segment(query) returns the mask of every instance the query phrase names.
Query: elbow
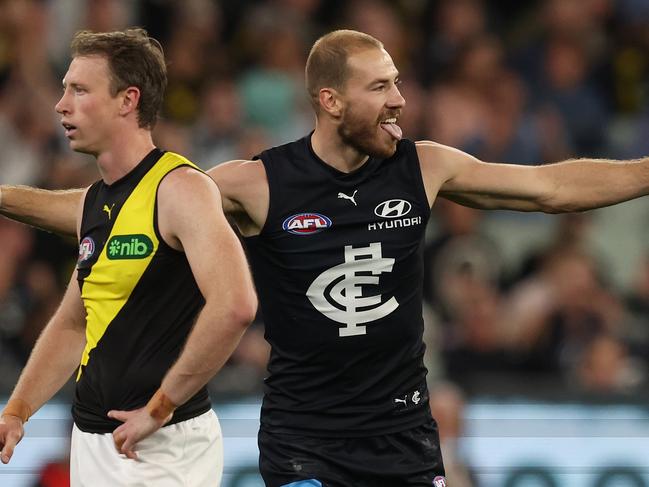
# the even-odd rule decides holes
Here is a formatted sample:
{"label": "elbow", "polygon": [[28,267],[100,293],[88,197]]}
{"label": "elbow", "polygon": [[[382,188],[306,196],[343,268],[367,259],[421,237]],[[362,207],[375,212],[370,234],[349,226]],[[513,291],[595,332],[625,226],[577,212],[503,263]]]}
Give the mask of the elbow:
{"label": "elbow", "polygon": [[537,204],[540,211],[549,214],[571,213],[585,210],[584,206],[577,204],[576,201],[560,197],[557,191],[550,196],[542,197],[537,200]]}
{"label": "elbow", "polygon": [[228,320],[233,327],[239,328],[245,330],[255,319],[257,311],[257,301],[256,294],[252,290],[234,298],[229,306]]}
{"label": "elbow", "polygon": [[236,282],[226,289],[210,289],[208,294],[204,294],[205,302],[202,313],[209,317],[209,320],[220,324],[235,332],[244,331],[254,321],[257,311],[257,297],[254,287],[251,282]]}
{"label": "elbow", "polygon": [[588,210],[593,207],[589,203],[589,199],[585,195],[587,194],[575,187],[575,185],[563,183],[555,179],[542,183],[540,187],[542,188],[535,199],[537,205],[539,210],[545,213],[551,214],[572,213]]}
{"label": "elbow", "polygon": [[245,305],[243,303],[240,311],[237,316],[238,323],[243,327],[246,328],[253,322],[256,316],[257,312],[257,302],[256,295],[252,292],[252,299],[247,299]]}
{"label": "elbow", "polygon": [[548,214],[558,214],[563,213],[568,211],[564,211],[558,206],[557,206],[550,204],[542,203],[544,204],[539,205],[542,212]]}
{"label": "elbow", "polygon": [[582,211],[586,209],[578,205],[569,202],[553,201],[542,201],[539,205],[542,212],[549,214],[553,214],[572,213]]}

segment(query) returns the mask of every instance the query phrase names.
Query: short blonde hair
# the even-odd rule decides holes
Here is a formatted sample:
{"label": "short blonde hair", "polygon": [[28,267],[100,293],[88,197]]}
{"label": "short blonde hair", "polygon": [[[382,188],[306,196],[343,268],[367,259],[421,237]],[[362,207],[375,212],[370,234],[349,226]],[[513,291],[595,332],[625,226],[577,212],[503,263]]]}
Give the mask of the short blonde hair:
{"label": "short blonde hair", "polygon": [[379,40],[368,34],[352,30],[337,30],[324,35],[315,42],[309,54],[306,64],[305,72],[306,88],[315,111],[319,110],[319,93],[322,88],[332,88],[341,91],[349,76],[348,58],[351,54],[368,49],[383,49],[383,45]]}

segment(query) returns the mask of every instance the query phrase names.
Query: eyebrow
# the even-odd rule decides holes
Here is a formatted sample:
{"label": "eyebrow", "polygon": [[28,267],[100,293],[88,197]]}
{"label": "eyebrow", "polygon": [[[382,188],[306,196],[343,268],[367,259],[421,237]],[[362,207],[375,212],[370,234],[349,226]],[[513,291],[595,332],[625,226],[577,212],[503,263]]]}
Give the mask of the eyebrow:
{"label": "eyebrow", "polygon": [[388,83],[392,81],[397,82],[400,78],[400,73],[399,75],[398,71],[394,77],[378,78],[371,81],[368,85],[368,86],[372,86],[377,84]]}
{"label": "eyebrow", "polygon": [[[73,88],[78,87],[84,87],[84,85],[80,83],[72,82],[73,83],[69,83],[69,86]],[[68,83],[64,80],[62,80],[62,84],[63,88],[66,88],[68,85]]]}

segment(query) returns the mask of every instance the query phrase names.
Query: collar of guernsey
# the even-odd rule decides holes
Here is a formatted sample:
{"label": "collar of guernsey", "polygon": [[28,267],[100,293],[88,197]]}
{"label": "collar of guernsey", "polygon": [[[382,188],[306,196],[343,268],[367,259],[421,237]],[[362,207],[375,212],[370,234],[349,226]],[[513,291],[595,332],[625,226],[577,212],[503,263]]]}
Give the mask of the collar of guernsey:
{"label": "collar of guernsey", "polygon": [[[143,176],[125,200],[96,262],[84,281],[81,294],[86,312],[86,346],[83,352],[76,380],[81,378],[83,367],[88,364],[91,352],[97,345],[113,320],[127,302],[131,293],[146,270],[159,248],[159,241],[155,228],[155,215],[157,191],[159,184],[168,173],[181,166],[189,166],[201,171],[198,167],[185,158],[172,152],[165,152]],[[146,257],[138,259],[112,259],[108,257],[109,243],[113,237],[123,235],[146,235],[152,243],[152,250]]]}

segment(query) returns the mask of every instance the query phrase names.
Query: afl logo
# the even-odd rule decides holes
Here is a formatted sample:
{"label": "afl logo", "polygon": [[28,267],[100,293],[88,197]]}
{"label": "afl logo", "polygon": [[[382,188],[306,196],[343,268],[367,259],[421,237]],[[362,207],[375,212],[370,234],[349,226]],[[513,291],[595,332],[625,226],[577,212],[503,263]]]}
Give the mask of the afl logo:
{"label": "afl logo", "polygon": [[95,248],[95,244],[92,238],[89,237],[85,237],[80,244],[78,258],[78,262],[83,262],[87,260],[94,254]]}
{"label": "afl logo", "polygon": [[282,227],[284,230],[297,235],[309,235],[318,233],[332,226],[332,221],[326,216],[316,213],[303,213],[291,216],[284,220]]}
{"label": "afl logo", "polygon": [[412,207],[410,203],[407,201],[399,199],[391,199],[383,202],[376,206],[374,212],[377,216],[385,218],[396,218],[404,216],[409,213]]}
{"label": "afl logo", "polygon": [[445,477],[441,476],[438,476],[434,478],[433,482],[433,486],[436,487],[446,487],[447,485]]}

